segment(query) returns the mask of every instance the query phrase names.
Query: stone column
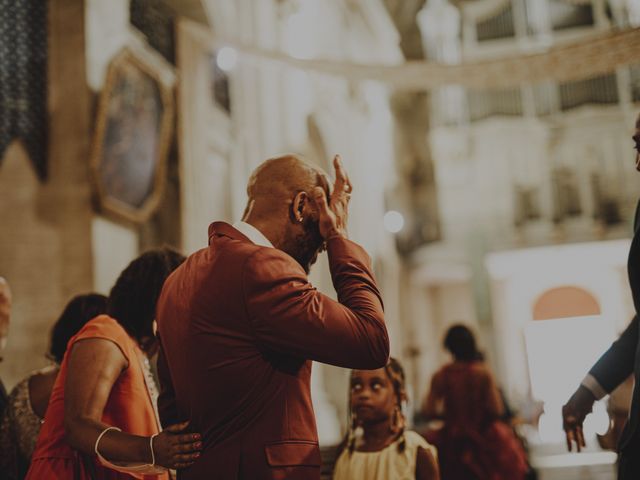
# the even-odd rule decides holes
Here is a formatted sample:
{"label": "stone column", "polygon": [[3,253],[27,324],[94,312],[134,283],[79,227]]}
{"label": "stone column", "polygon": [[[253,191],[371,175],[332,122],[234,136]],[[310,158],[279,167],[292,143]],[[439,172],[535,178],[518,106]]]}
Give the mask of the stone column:
{"label": "stone column", "polygon": [[5,276],[11,284],[14,302],[8,346],[0,367],[0,375],[9,389],[32,369],[44,366],[51,326],[70,297],[92,290],[91,211],[88,158],[90,136],[89,97],[85,74],[84,21],[84,0],[49,0],[48,8],[49,179],[43,184],[38,182],[29,164],[26,153],[18,141],[8,149],[0,174],[0,221],[2,225],[0,240],[0,275]]}

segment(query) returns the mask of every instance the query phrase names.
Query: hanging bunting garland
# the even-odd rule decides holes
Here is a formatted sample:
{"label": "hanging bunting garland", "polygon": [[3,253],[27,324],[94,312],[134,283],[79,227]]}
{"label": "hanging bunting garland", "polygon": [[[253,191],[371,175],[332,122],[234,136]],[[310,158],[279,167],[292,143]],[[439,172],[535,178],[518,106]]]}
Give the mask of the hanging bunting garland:
{"label": "hanging bunting garland", "polygon": [[15,140],[21,140],[40,179],[45,180],[47,175],[47,2],[42,0],[0,0],[0,162],[8,146]]}

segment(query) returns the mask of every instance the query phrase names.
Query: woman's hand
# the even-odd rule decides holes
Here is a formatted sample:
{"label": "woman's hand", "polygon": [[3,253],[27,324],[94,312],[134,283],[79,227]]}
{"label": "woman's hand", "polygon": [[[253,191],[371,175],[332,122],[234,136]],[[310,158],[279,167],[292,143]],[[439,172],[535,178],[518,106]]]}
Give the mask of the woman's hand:
{"label": "woman's hand", "polygon": [[176,424],[168,427],[156,436],[153,441],[153,449],[155,457],[155,464],[172,469],[182,469],[191,466],[200,455],[200,451],[202,447],[201,438],[200,434],[183,433],[190,422]]}

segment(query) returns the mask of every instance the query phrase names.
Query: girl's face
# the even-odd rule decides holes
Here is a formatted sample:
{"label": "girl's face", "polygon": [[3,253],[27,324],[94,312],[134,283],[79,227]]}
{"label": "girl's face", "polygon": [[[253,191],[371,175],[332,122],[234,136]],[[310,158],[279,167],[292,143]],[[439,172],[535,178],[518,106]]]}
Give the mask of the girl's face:
{"label": "girl's face", "polygon": [[359,424],[370,424],[388,420],[391,416],[396,406],[395,392],[384,368],[376,370],[357,370],[353,371],[351,379],[351,400],[352,412],[355,416]]}

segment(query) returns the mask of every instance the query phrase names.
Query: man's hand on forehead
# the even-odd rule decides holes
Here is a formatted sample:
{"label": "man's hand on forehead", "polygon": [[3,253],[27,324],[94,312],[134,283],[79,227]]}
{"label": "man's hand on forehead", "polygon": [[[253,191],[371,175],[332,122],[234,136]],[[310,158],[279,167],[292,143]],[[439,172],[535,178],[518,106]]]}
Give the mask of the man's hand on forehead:
{"label": "man's hand on forehead", "polygon": [[352,187],[346,171],[343,166],[339,155],[335,155],[333,163],[335,171],[335,181],[330,194],[326,195],[327,189],[318,186],[314,190],[314,197],[319,213],[319,226],[321,235],[325,240],[335,235],[347,237],[347,232],[348,206],[350,199]]}

